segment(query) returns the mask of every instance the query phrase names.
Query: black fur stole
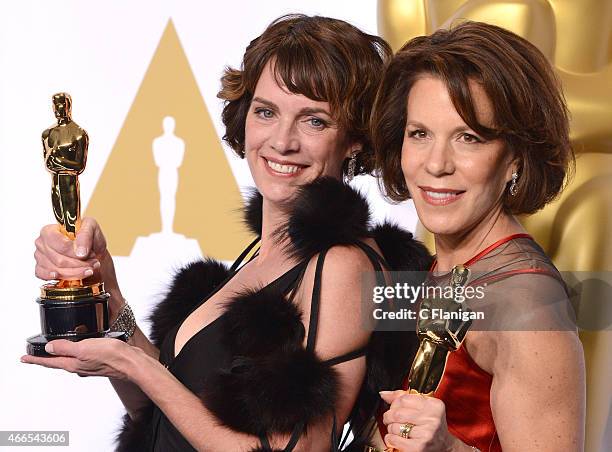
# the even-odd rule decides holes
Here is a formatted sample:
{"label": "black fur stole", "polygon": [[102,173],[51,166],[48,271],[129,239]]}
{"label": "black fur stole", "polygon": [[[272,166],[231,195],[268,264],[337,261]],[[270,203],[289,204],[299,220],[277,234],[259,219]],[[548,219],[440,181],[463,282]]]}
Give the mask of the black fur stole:
{"label": "black fur stole", "polygon": [[[338,383],[335,370],[302,346],[305,334],[299,309],[273,288],[243,291],[230,302],[222,318],[223,342],[232,355],[231,366],[219,370],[202,385],[207,389],[200,396],[209,410],[217,417],[220,423],[238,431],[256,435],[291,432],[295,425],[308,425],[332,413],[337,400]],[[368,237],[374,237],[391,270],[426,270],[432,260],[423,245],[415,241],[410,233],[387,223],[371,229],[368,204],[362,195],[335,179],[321,178],[300,189],[288,209],[289,221],[277,233],[280,239],[287,239],[289,253],[299,259],[308,259],[320,252],[335,245],[349,245]],[[415,333],[391,332],[374,332],[366,356],[367,374],[350,419],[357,442],[365,442],[373,415],[380,405],[379,390],[398,387],[406,373],[416,349]],[[153,342],[159,346],[170,329],[182,321],[194,307],[228,276],[228,270],[220,263],[208,259],[189,265],[177,273],[164,300],[156,307],[151,317]],[[134,421],[128,419],[118,438],[120,451],[142,450],[136,444],[151,444],[146,432],[152,409],[148,408]],[[250,197],[245,209],[245,221],[254,233],[261,234],[261,195],[256,193]]]}

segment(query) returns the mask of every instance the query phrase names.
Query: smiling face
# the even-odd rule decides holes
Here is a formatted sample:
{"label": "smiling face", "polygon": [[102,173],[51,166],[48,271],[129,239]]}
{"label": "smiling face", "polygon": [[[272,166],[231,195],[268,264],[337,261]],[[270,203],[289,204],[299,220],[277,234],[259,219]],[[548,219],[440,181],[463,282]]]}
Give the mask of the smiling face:
{"label": "smiling face", "polygon": [[272,63],[268,62],[259,78],[246,119],[245,128],[245,146],[246,156],[255,184],[264,198],[270,202],[281,203],[290,199],[297,188],[322,176],[342,177],[342,163],[357,146],[350,146],[333,118],[328,102],[315,101],[303,95],[289,92],[284,86],[279,86],[274,76]]}
{"label": "smiling face", "polygon": [[[406,128],[402,147],[401,164],[407,186],[414,201],[419,218],[425,227],[434,234],[449,236],[461,236],[480,227],[487,228],[499,214],[505,215],[502,208],[502,196],[515,167],[510,155],[501,139],[485,140],[467,125],[455,109],[444,82],[438,78],[424,75],[415,82],[408,95]],[[476,82],[470,81],[470,89],[479,123],[488,127],[493,127],[493,112],[491,104],[483,89]]]}

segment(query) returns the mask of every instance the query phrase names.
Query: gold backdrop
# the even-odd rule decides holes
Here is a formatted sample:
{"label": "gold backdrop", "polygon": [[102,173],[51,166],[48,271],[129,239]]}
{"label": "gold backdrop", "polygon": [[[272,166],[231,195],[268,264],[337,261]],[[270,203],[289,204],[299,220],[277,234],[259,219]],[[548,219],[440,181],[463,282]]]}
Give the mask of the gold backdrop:
{"label": "gold backdrop", "polygon": [[[517,33],[536,45],[553,63],[561,80],[571,113],[571,137],[577,156],[575,176],[558,200],[532,216],[520,218],[524,225],[553,260],[560,271],[612,271],[612,164],[612,0],[378,0],[379,31],[397,51],[407,40],[420,35],[429,34],[458,20],[467,19],[495,24]],[[587,366],[587,397],[586,452],[603,450],[602,443],[609,415],[612,389],[612,331],[581,331]],[[604,316],[605,305],[612,301],[594,298],[589,299],[591,315],[596,317],[599,309]],[[419,228],[423,239],[432,247],[432,239]]]}

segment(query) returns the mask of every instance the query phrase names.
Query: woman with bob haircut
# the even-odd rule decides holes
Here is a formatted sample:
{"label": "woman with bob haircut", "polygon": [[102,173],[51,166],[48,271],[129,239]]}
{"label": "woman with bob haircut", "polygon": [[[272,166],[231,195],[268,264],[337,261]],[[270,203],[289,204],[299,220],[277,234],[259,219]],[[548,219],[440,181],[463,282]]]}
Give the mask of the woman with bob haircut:
{"label": "woman with bob haircut", "polygon": [[437,286],[449,285],[451,270],[461,264],[469,270],[468,285],[484,287],[485,299],[469,306],[474,312],[482,308],[486,320],[475,321],[458,350],[450,354],[443,377],[432,398],[399,390],[380,394],[390,406],[381,419],[387,430],[385,443],[401,451],[582,451],[584,442],[585,383],[583,351],[571,318],[565,285],[554,265],[519,223],[515,216],[534,213],[558,195],[574,162],[568,134],[568,113],[560,86],[548,61],[536,47],[517,35],[496,26],[475,22],[465,22],[407,42],[389,63],[377,96],[372,119],[373,141],[386,195],[396,201],[412,198],[421,223],[435,238],[436,256],[427,281]]}
{"label": "woman with bob haircut", "polygon": [[410,234],[387,224],[372,228],[366,200],[341,179],[372,171],[373,153],[367,124],[385,62],[391,55],[386,42],[337,19],[292,15],[279,18],[247,46],[241,69],[226,68],[219,96],[225,103],[222,117],[226,128],[225,141],[247,162],[257,189],[245,206],[245,220],[257,238],[230,267],[211,259],[191,263],[176,274],[165,297],[153,311],[151,342],[136,325],[119,288],[104,236],[95,219],[85,218],[74,245],[65,241],[55,225],[45,226],[36,242],[36,275],[43,279],[77,279],[92,275],[105,282],[110,298],[111,328],[128,328],[129,343],[103,338],[72,342],[59,339],[48,344],[49,358],[22,357],[24,361],[89,376],[108,376],[127,410],[118,446],[119,451],[339,450],[343,425],[348,422],[355,439],[350,447],[358,451],[371,435],[373,417],[382,404],[377,390],[399,386],[415,344],[404,334],[371,332],[363,328],[360,313],[362,272],[369,270],[424,270],[432,262],[429,253]]}

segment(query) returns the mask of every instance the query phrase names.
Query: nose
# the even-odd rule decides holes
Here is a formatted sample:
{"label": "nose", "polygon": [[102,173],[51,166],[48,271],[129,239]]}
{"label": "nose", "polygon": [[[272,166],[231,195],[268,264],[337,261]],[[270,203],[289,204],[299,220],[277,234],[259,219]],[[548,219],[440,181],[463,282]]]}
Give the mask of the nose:
{"label": "nose", "polygon": [[300,143],[295,125],[292,121],[281,121],[283,120],[277,122],[273,128],[270,138],[270,146],[276,151],[281,154],[286,154],[298,151]]}
{"label": "nose", "polygon": [[455,171],[454,158],[454,152],[449,143],[445,140],[437,140],[432,146],[427,156],[426,167],[427,172],[432,175],[438,177],[447,174],[451,174]]}

